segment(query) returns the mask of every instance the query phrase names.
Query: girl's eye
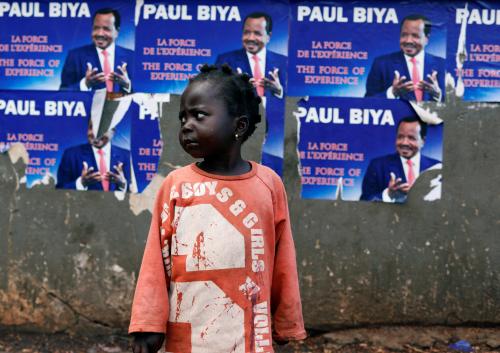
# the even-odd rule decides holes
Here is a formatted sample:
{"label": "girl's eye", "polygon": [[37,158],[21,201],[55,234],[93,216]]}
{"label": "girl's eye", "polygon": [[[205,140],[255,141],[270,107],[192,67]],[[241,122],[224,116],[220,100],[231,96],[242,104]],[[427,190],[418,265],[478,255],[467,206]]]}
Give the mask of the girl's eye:
{"label": "girl's eye", "polygon": [[197,111],[195,114],[195,116],[197,119],[201,119],[205,117],[207,115],[206,113],[201,111]]}
{"label": "girl's eye", "polygon": [[184,124],[186,122],[186,118],[184,114],[179,114],[179,120],[181,124]]}

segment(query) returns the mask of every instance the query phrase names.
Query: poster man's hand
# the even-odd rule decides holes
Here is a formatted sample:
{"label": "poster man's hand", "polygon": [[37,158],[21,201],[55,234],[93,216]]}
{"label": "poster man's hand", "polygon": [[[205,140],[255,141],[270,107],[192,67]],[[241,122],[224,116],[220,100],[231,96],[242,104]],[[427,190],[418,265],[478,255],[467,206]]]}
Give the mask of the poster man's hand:
{"label": "poster man's hand", "polygon": [[252,77],[252,78],[249,79],[249,82],[254,86],[252,87],[257,88],[257,86],[262,85],[261,82],[263,80],[256,80],[256,79]]}
{"label": "poster man's hand", "polygon": [[119,189],[123,189],[126,185],[126,181],[123,170],[123,163],[121,162],[117,165],[113,166],[114,171],[116,172],[108,171],[106,174],[105,178],[111,183],[115,183]]}
{"label": "poster man's hand", "polygon": [[419,88],[427,92],[431,95],[434,100],[440,100],[441,96],[441,90],[438,83],[437,76],[437,71],[433,71],[431,75],[427,75],[428,80],[426,81],[423,80],[419,82],[418,88]]}
{"label": "poster man's hand", "polygon": [[131,82],[128,75],[127,68],[127,63],[123,63],[122,66],[118,65],[117,68],[119,72],[111,72],[110,75],[109,79],[119,84],[120,86],[126,90],[130,89]]}
{"label": "poster man's hand", "polygon": [[97,73],[98,69],[95,67],[93,68],[91,64],[87,62],[87,68],[85,76],[85,82],[86,86],[90,89],[99,84],[105,82],[106,78],[103,72]]}
{"label": "poster man's hand", "polygon": [[280,69],[276,68],[272,71],[269,71],[270,78],[264,78],[261,80],[264,87],[270,90],[274,95],[278,96],[282,96],[283,92],[283,88],[280,82],[279,75],[279,70]]}
{"label": "poster man's hand", "polygon": [[412,81],[411,80],[407,80],[406,76],[400,76],[399,72],[396,70],[394,73],[394,77],[392,85],[392,92],[395,97],[398,97],[404,95],[409,92],[414,90],[414,86]]}
{"label": "poster man's hand", "polygon": [[388,187],[387,186],[389,197],[392,199],[397,199],[402,197],[406,195],[408,192],[411,186],[409,183],[403,182],[401,178],[396,178],[395,174],[391,172]]}
{"label": "poster man's hand", "polygon": [[81,174],[81,182],[84,187],[87,187],[92,184],[99,182],[103,181],[101,175],[98,170],[94,172],[94,168],[92,167],[89,168],[87,162],[83,161],[83,168]]}

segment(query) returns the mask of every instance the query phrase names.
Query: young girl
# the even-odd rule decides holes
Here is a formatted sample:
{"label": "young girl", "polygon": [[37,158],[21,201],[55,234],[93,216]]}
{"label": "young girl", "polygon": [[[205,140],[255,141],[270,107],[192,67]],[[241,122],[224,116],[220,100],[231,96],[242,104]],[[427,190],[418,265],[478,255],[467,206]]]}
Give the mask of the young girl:
{"label": "young girl", "polygon": [[150,229],[135,294],[129,331],[134,336],[133,353],[150,353],[159,351],[166,333],[166,351],[179,353],[200,352],[216,353],[233,352],[273,352],[272,339],[280,342],[305,338],[297,276],[295,253],[291,232],[285,190],[280,178],[269,168],[241,159],[241,144],[253,133],[260,118],[258,111],[260,100],[247,76],[235,73],[227,66],[220,67],[204,66],[199,75],[192,79],[181,97],[179,141],[186,152],[202,161],[176,170],[166,177],[157,195]]}

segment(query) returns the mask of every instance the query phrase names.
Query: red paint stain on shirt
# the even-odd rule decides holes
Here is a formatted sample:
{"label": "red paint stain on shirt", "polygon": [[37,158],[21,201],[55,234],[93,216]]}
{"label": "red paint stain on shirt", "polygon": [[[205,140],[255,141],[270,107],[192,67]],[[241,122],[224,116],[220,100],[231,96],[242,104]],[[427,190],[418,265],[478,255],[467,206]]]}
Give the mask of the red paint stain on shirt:
{"label": "red paint stain on shirt", "polygon": [[204,241],[205,241],[204,233],[200,232],[197,236],[193,248],[192,257],[197,260],[196,261],[198,269],[200,269],[200,264],[203,260],[206,268],[207,266],[207,259],[205,255],[205,251],[204,249],[205,245]]}
{"label": "red paint stain on shirt", "polygon": [[183,293],[178,291],[177,292],[177,301],[176,308],[175,321],[177,322],[179,318],[181,309],[181,305],[183,297]]}

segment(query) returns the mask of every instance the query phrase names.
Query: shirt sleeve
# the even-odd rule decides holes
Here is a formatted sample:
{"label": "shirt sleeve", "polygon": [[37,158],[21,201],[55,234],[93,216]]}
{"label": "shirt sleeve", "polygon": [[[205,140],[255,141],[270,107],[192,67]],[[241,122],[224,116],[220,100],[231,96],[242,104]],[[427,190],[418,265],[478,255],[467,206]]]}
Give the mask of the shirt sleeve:
{"label": "shirt sleeve", "polygon": [[389,190],[387,187],[382,193],[382,199],[384,202],[393,203],[395,202],[395,199],[394,199],[389,196]]}
{"label": "shirt sleeve", "polygon": [[78,178],[75,183],[76,190],[83,191],[89,190],[88,189],[88,187],[87,187],[82,184],[82,180],[81,176],[79,177]]}
{"label": "shirt sleeve", "polygon": [[84,77],[80,80],[79,85],[80,91],[84,91],[83,92],[87,91],[91,91],[91,88],[87,87],[86,82],[86,77]]}
{"label": "shirt sleeve", "polygon": [[169,314],[169,307],[168,292],[170,281],[170,243],[172,230],[171,229],[171,206],[169,200],[169,191],[168,182],[164,182],[156,197],[151,224],[145,248],[132,306],[132,311],[129,329],[129,333],[138,332],[152,332],[165,333]]}
{"label": "shirt sleeve", "polygon": [[396,97],[393,92],[392,87],[392,85],[388,87],[386,91],[386,98],[391,99],[395,99]]}
{"label": "shirt sleeve", "polygon": [[271,295],[271,310],[274,326],[273,338],[280,340],[298,340],[306,338],[307,335],[304,328],[296,262],[296,257],[294,244],[292,236],[286,194],[283,184],[278,179],[276,190],[276,202],[275,206],[276,216],[276,238],[275,257],[272,282]]}

